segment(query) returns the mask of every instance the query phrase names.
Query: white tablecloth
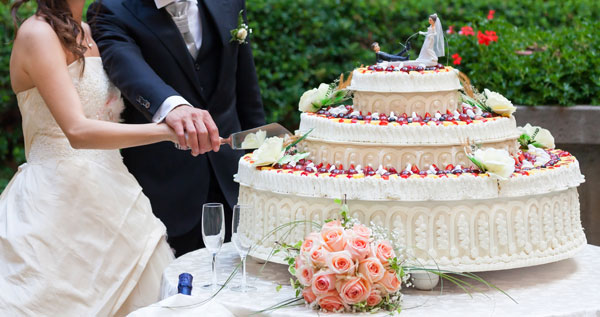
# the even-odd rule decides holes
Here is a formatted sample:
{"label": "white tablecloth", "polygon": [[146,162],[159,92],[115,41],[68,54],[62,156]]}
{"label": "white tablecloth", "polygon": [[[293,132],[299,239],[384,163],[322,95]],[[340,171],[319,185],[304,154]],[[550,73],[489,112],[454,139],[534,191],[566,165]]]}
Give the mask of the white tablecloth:
{"label": "white tablecloth", "polygon": [[[448,282],[444,283],[444,290],[420,291],[412,288],[404,289],[403,316],[596,316],[600,316],[600,247],[588,245],[572,259],[534,267],[492,272],[482,272],[478,274],[486,280],[504,290],[516,300],[518,305],[496,290],[485,290],[484,294],[474,293],[472,298],[461,290]],[[249,283],[257,287],[258,291],[245,294],[224,290],[212,302],[217,302],[230,311],[233,316],[246,316],[290,298],[294,295],[289,283],[290,276],[286,266],[270,263],[264,266],[249,258],[248,263]],[[185,255],[174,261],[164,272],[162,293],[164,298],[177,293],[178,274],[189,271],[194,277],[192,295],[200,301],[208,297],[211,293],[200,288],[211,280],[211,256],[203,249]],[[218,266],[219,282],[223,282],[240,260],[233,245],[229,243],[224,245],[218,257]],[[297,306],[271,312],[268,316],[317,316],[315,312],[304,306]],[[193,306],[186,308],[179,308],[179,312],[206,313],[207,306]],[[230,284],[238,284],[241,273]],[[279,292],[275,289],[278,284],[284,285]],[[377,316],[387,316],[387,314],[377,314]]]}

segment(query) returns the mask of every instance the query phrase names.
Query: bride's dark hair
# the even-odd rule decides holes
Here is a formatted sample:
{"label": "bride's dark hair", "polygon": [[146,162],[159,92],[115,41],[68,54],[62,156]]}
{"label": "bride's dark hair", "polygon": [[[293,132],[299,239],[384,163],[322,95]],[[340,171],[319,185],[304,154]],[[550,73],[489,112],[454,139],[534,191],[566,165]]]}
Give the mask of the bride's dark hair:
{"label": "bride's dark hair", "polygon": [[[82,25],[74,19],[66,0],[36,0],[38,6],[35,15],[44,19],[53,29],[57,35],[63,46],[79,60],[85,61],[83,57],[87,49],[83,43],[84,39],[84,31]],[[11,13],[15,29],[15,37],[19,26],[18,10],[22,5],[31,0],[16,0],[11,7]],[[76,40],[80,34],[82,35],[79,41]]]}

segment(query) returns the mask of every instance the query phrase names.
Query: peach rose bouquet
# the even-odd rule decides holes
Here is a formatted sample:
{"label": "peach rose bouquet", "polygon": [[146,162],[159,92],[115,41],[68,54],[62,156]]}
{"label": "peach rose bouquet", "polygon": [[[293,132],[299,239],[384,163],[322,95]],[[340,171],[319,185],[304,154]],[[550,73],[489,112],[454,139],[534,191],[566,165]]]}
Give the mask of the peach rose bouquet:
{"label": "peach rose bouquet", "polygon": [[[341,205],[339,219],[325,221],[318,231],[312,232],[294,245],[277,243],[279,247],[274,253],[284,250],[287,254],[285,258],[289,266],[288,270],[293,276],[290,281],[296,296],[261,312],[282,308],[303,301],[308,307],[325,312],[346,313],[387,311],[392,313],[401,311],[402,297],[401,288],[417,286],[411,278],[411,272],[428,272],[457,285],[470,295],[471,290],[478,290],[474,285],[462,279],[472,280],[499,291],[512,299],[508,294],[474,274],[448,271],[409,265],[401,247],[390,242],[397,240],[393,232],[372,223],[367,227],[357,220],[348,216],[349,212],[347,204],[336,198],[335,202]],[[318,228],[320,224],[315,224],[314,228]],[[278,291],[283,286],[279,284]]]}
{"label": "peach rose bouquet", "polygon": [[306,304],[315,309],[328,312],[372,312],[382,310],[399,311],[402,297],[400,291],[405,274],[390,242],[379,239],[373,236],[371,229],[346,216],[346,205],[342,205],[341,219],[326,222],[318,232],[313,232],[295,246],[296,255],[288,254],[289,271],[293,275],[292,284],[298,296],[302,296]]}

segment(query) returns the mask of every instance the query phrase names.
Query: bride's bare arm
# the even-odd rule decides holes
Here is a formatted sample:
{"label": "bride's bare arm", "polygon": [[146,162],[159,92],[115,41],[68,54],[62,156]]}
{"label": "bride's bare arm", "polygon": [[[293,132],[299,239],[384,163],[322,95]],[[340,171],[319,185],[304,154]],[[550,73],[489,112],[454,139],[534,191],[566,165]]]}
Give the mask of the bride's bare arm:
{"label": "bride's bare arm", "polygon": [[85,117],[80,99],[71,79],[67,66],[67,57],[56,34],[47,24],[34,22],[30,25],[23,24],[14,43],[14,54],[21,54],[19,64],[38,90],[56,121],[69,140],[71,147],[81,149],[117,149],[149,144],[164,141],[177,141],[177,137],[166,124],[123,124],[90,119]]}

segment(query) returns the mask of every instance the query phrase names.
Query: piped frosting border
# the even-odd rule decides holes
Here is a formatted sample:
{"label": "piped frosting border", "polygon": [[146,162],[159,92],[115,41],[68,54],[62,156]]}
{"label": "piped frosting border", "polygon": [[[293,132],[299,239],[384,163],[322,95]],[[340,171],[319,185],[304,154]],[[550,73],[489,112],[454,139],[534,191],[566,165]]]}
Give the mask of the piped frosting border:
{"label": "piped frosting border", "polygon": [[311,173],[289,170],[279,170],[267,168],[258,169],[251,164],[252,154],[247,154],[240,161],[238,174],[234,178],[240,184],[262,190],[291,195],[328,198],[338,198],[346,194],[348,199],[359,200],[440,201],[469,200],[474,199],[486,199],[544,194],[578,186],[584,182],[584,177],[580,172],[578,161],[572,156],[561,157],[561,162],[553,167],[531,170],[524,174],[516,173],[508,180],[500,181],[483,174],[476,175],[472,174],[450,175],[446,177],[439,177],[435,175],[428,175],[424,177],[413,175],[407,178],[403,178],[393,175],[386,179],[377,176],[369,177],[360,174],[349,177],[342,175],[331,177],[325,174]]}
{"label": "piped frosting border", "polygon": [[348,89],[356,91],[364,91],[388,93],[432,92],[456,90],[461,89],[461,85],[458,76],[458,70],[451,67],[446,67],[445,69],[433,71],[412,71],[408,73],[399,71],[393,72],[379,72],[368,70],[365,68],[358,68],[353,71],[351,84]]}
{"label": "piped frosting border", "polygon": [[468,141],[477,142],[499,141],[518,138],[519,134],[514,117],[498,117],[482,120],[476,120],[469,124],[460,121],[456,123],[446,122],[442,125],[437,125],[433,123],[422,125],[418,123],[401,125],[393,122],[386,125],[382,125],[360,121],[353,124],[351,120],[345,119],[329,118],[312,113],[302,113],[300,122],[299,133],[303,134],[312,129],[310,137],[319,140],[341,142],[361,142],[392,145],[441,145],[462,144]]}

